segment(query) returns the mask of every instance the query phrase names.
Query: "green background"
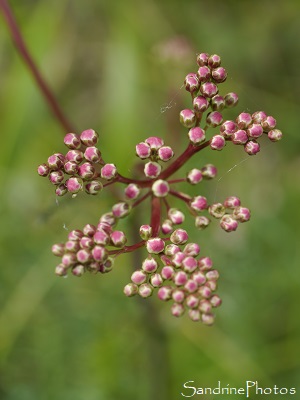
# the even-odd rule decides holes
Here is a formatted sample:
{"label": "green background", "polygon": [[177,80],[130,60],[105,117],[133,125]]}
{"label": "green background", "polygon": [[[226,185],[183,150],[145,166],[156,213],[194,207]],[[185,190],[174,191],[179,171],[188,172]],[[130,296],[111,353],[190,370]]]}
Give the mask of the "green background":
{"label": "green background", "polygon": [[[62,140],[64,131],[52,115],[28,70],[14,47],[3,18],[0,19],[0,192],[0,398],[7,400],[46,400],[181,399],[182,383],[193,380],[198,387],[214,387],[220,379],[224,386],[243,387],[246,380],[257,381],[261,387],[296,387],[300,393],[300,272],[299,220],[300,184],[300,141],[299,137],[300,59],[300,6],[298,1],[169,1],[97,1],[10,1],[30,51],[65,112],[78,131],[92,127],[100,133],[100,148],[107,162],[114,162],[122,173],[128,176],[135,162],[134,145],[149,136],[161,136],[179,152],[186,144],[185,129],[180,126],[178,114],[182,107],[190,107],[190,98],[182,86],[185,75],[196,70],[195,54],[202,51],[219,54],[230,76],[220,92],[236,91],[241,99],[237,108],[227,112],[226,118],[235,118],[238,112],[264,110],[276,118],[285,138],[277,144],[263,141],[261,153],[248,158],[241,147],[228,145],[222,152],[213,152],[207,149],[197,154],[181,172],[212,162],[219,168],[219,178],[190,191],[206,195],[210,201],[223,200],[227,195],[237,194],[252,211],[252,221],[239,227],[236,233],[228,235],[215,224],[203,233],[195,230],[191,220],[187,222],[192,240],[200,242],[203,255],[211,255],[221,275],[218,291],[223,300],[213,328],[190,322],[187,317],[176,319],[169,315],[169,305],[160,302],[154,297],[145,301],[125,298],[122,291],[134,268],[139,268],[139,256],[128,255],[119,258],[113,271],[108,275],[56,278],[53,271],[57,261],[50,252],[51,244],[65,240],[67,231],[96,221],[115,201],[109,190],[96,197],[81,195],[74,199],[67,197],[57,202],[48,181],[38,177],[36,167],[55,151],[64,151]],[[146,209],[141,212],[140,224],[150,222]],[[132,223],[122,222],[121,228],[130,232]],[[223,398],[245,399],[238,395]]]}

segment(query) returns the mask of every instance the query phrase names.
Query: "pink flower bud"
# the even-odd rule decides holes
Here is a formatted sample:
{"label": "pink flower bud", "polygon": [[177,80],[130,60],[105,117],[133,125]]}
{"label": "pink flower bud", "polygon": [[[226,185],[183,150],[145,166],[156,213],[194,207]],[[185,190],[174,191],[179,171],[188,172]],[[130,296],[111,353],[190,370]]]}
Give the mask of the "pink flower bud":
{"label": "pink flower bud", "polygon": [[200,252],[200,246],[196,243],[190,243],[185,246],[183,251],[187,256],[196,257]]}
{"label": "pink flower bud", "polygon": [[206,164],[205,166],[201,168],[202,176],[206,179],[212,179],[216,177],[217,173],[217,169],[214,165],[210,164]]}
{"label": "pink flower bud", "polygon": [[244,113],[239,114],[237,118],[236,117],[236,122],[239,129],[245,129],[249,127],[252,123],[252,118],[251,114],[243,112]]}
{"label": "pink flower bud", "polygon": [[200,296],[206,299],[209,299],[211,296],[211,292],[210,288],[204,285],[204,286],[199,287],[198,292]]}
{"label": "pink flower bud", "polygon": [[229,108],[236,106],[238,102],[238,95],[236,93],[230,92],[232,93],[229,93],[224,97],[225,101],[225,105],[228,109]]}
{"label": "pink flower bud", "polygon": [[167,146],[162,146],[162,147],[158,149],[158,157],[161,161],[166,162],[170,160],[174,155],[174,153],[171,147]]}
{"label": "pink flower bud", "polygon": [[205,271],[211,269],[213,265],[212,259],[209,257],[203,257],[198,260],[198,265],[201,271]]}
{"label": "pink flower bud", "polygon": [[220,218],[224,215],[225,211],[225,207],[220,203],[215,203],[211,205],[210,205],[208,209],[209,213],[215,218]]}
{"label": "pink flower bud", "polygon": [[117,169],[115,165],[113,164],[105,164],[101,169],[101,177],[106,180],[111,180],[115,178],[117,174]]}
{"label": "pink flower bud", "polygon": [[182,262],[182,267],[185,272],[190,273],[194,272],[198,266],[197,260],[195,258],[191,256],[188,256],[184,258]]}
{"label": "pink flower bud", "polygon": [[209,270],[206,274],[207,281],[208,280],[215,280],[215,281],[219,279],[219,272],[216,270]]}
{"label": "pink flower bud", "polygon": [[188,315],[191,320],[195,322],[198,322],[201,318],[201,314],[199,310],[195,309],[189,309],[188,311]]}
{"label": "pink flower bud", "polygon": [[192,294],[188,296],[187,296],[186,300],[186,304],[188,308],[194,308],[198,307],[199,303],[199,298],[196,296]]}
{"label": "pink flower bud", "polygon": [[195,128],[191,128],[188,133],[189,139],[193,145],[199,145],[202,143],[206,140],[205,133],[205,132],[202,128],[198,127],[193,127]]}
{"label": "pink flower bud", "polygon": [[132,183],[125,188],[124,193],[127,199],[129,200],[133,200],[137,198],[139,196],[140,192],[140,188],[136,184]]}
{"label": "pink flower bud", "polygon": [[154,254],[158,254],[164,251],[165,243],[161,238],[155,237],[157,238],[153,238],[149,239],[146,243],[146,246],[148,253]]}
{"label": "pink flower bud", "polygon": [[[199,82],[207,82],[211,77],[211,71],[209,67],[205,65],[204,66],[200,66],[197,72],[197,74]],[[199,90],[199,85],[198,88]]]}
{"label": "pink flower bud", "polygon": [[59,153],[56,153],[52,155],[48,158],[48,165],[51,170],[58,170],[62,168],[64,160],[63,155]]}
{"label": "pink flower bud", "polygon": [[88,162],[86,162],[81,165],[80,165],[78,170],[78,174],[83,180],[87,180],[91,179],[94,175],[95,171],[94,167]]}
{"label": "pink flower bud", "polygon": [[211,300],[209,300],[212,306],[215,307],[219,307],[222,303],[222,302],[221,298],[217,295],[213,295],[210,299]]}
{"label": "pink flower bud", "polygon": [[215,54],[214,54],[210,56],[209,55],[208,61],[208,65],[213,68],[216,68],[220,66],[221,62],[221,57],[219,55]]}
{"label": "pink flower bud", "polygon": [[203,95],[204,96],[210,98],[214,97],[217,93],[218,95],[218,88],[214,83],[210,82],[205,82],[201,84],[200,89],[200,90]]}
{"label": "pink flower bud", "polygon": [[141,285],[140,285],[138,289],[139,294],[142,298],[146,298],[151,296],[153,292],[153,289],[151,285],[146,283]]}
{"label": "pink flower bud", "polygon": [[110,238],[112,245],[116,247],[122,247],[126,244],[127,240],[126,236],[125,236],[124,232],[120,231],[115,231],[111,233]]}
{"label": "pink flower bud", "polygon": [[237,126],[235,122],[230,120],[226,120],[228,121],[224,121],[220,127],[220,132],[225,138],[229,138],[231,137],[233,133],[237,131]]}
{"label": "pink flower bud", "polygon": [[245,207],[240,207],[242,206],[235,208],[233,212],[233,217],[237,219],[240,222],[246,222],[250,220],[251,214],[249,209]]}
{"label": "pink flower bud", "polygon": [[213,314],[205,313],[204,312],[201,316],[201,320],[203,324],[208,325],[208,326],[213,325],[214,321],[215,318]]}
{"label": "pink flower bud", "polygon": [[212,307],[212,305],[209,300],[203,299],[201,301],[200,299],[199,306],[199,310],[203,313],[209,313],[211,311]]}
{"label": "pink flower bud", "polygon": [[173,255],[172,260],[172,264],[176,267],[181,267],[183,261],[186,256],[186,254],[180,251],[178,252],[177,252]]}
{"label": "pink flower bud", "polygon": [[81,145],[80,138],[77,134],[73,133],[69,133],[65,135],[64,140],[64,144],[70,149],[79,149]]}
{"label": "pink flower bud", "polygon": [[174,303],[171,308],[171,312],[173,316],[178,317],[182,316],[184,313],[184,306],[182,304]]}
{"label": "pink flower bud", "polygon": [[223,96],[217,95],[211,99],[211,109],[214,111],[222,111],[225,107],[225,100]]}
{"label": "pink flower bud", "polygon": [[68,190],[65,185],[66,184],[61,184],[57,186],[55,190],[55,194],[58,196],[62,196],[66,194],[68,191]]}
{"label": "pink flower bud", "polygon": [[107,252],[104,246],[97,245],[93,248],[92,253],[92,255],[95,261],[99,261],[102,262],[106,260],[107,258]]}
{"label": "pink flower bud", "polygon": [[150,157],[151,152],[151,148],[147,143],[143,142],[142,142],[136,145],[136,155],[141,159],[145,159],[149,157]]}
{"label": "pink flower bud", "polygon": [[244,149],[247,154],[251,155],[255,155],[260,151],[260,147],[259,143],[253,140],[250,140],[252,141],[248,141],[244,146]]}
{"label": "pink flower bud", "polygon": [[220,112],[216,111],[213,111],[209,113],[206,118],[206,122],[209,127],[214,127],[218,126],[222,123],[223,119],[222,115]]}
{"label": "pink flower bud", "polygon": [[171,299],[173,288],[170,286],[164,286],[160,288],[159,289],[157,293],[158,298],[163,301],[166,301]]}
{"label": "pink flower bud", "polygon": [[101,154],[98,148],[93,146],[89,147],[87,147],[84,153],[84,156],[86,160],[94,163],[98,163],[101,159]]}
{"label": "pink flower bud", "polygon": [[276,120],[275,118],[271,116],[267,116],[261,123],[263,129],[267,132],[275,128],[276,126]]}
{"label": "pink flower bud", "polygon": [[83,184],[82,179],[78,178],[73,176],[74,177],[70,177],[65,183],[67,190],[71,193],[75,194],[82,190],[83,186]]}
{"label": "pink flower bud", "polygon": [[64,243],[57,243],[52,246],[52,253],[56,256],[62,257],[65,251],[65,247]]}
{"label": "pink flower bud", "polygon": [[162,233],[166,235],[169,234],[173,231],[173,224],[171,220],[167,219],[165,220],[164,220],[161,226]]}
{"label": "pink flower bud", "polygon": [[239,198],[235,196],[230,196],[225,199],[224,203],[223,203],[226,208],[233,209],[236,207],[240,206],[241,203]]}
{"label": "pink flower bud", "polygon": [[152,186],[152,190],[153,194],[157,197],[166,197],[168,194],[170,189],[169,186],[168,182],[160,179],[156,181],[155,181]]}
{"label": "pink flower bud", "polygon": [[81,238],[79,242],[80,247],[84,249],[91,249],[94,245],[94,240],[90,237],[85,236]]}
{"label": "pink flower bud", "polygon": [[199,286],[203,285],[206,281],[206,278],[204,274],[201,271],[198,271],[194,272],[191,276],[191,277],[198,285]]}
{"label": "pink flower bud", "polygon": [[85,267],[84,266],[79,264],[72,268],[72,274],[75,276],[79,277],[83,275],[85,271]]}
{"label": "pink flower bud", "polygon": [[204,229],[209,225],[210,221],[206,216],[197,216],[195,219],[195,225],[199,230],[203,230]]}
{"label": "pink flower bud", "polygon": [[210,143],[210,145],[211,149],[220,151],[221,150],[225,147],[226,143],[225,138],[221,135],[215,135],[211,138]]}
{"label": "pink flower bud", "polygon": [[247,131],[248,136],[251,138],[256,139],[263,135],[263,129],[261,125],[259,124],[255,124],[255,123],[248,126]]}
{"label": "pink flower bud", "polygon": [[170,239],[172,243],[179,245],[186,243],[188,239],[188,236],[187,231],[186,231],[182,229],[176,229],[171,235]]}
{"label": "pink flower bud", "polygon": [[89,146],[94,146],[97,144],[98,140],[98,135],[93,129],[89,129],[84,131],[80,134],[80,137],[81,141],[84,145]]}
{"label": "pink flower bud", "polygon": [[184,288],[187,292],[188,293],[194,293],[198,288],[198,284],[194,281],[191,279],[189,279],[184,286]]}
{"label": "pink flower bud", "polygon": [[130,283],[125,286],[123,291],[124,293],[127,297],[131,297],[138,293],[138,287],[137,285],[133,283]]}
{"label": "pink flower bud", "polygon": [[183,223],[185,219],[185,216],[181,211],[176,208],[170,208],[168,211],[168,216],[172,223],[178,225]]}
{"label": "pink flower bud", "polygon": [[194,111],[189,109],[185,109],[180,112],[180,120],[181,124],[187,128],[190,128],[194,126],[196,119],[196,117]]}
{"label": "pink flower bud", "polygon": [[194,98],[193,102],[193,106],[195,110],[202,113],[206,111],[208,108],[209,107],[209,103],[205,96],[198,96]]}
{"label": "pink flower bud", "polygon": [[112,208],[112,212],[115,218],[123,218],[130,214],[131,208],[131,207],[128,203],[124,202],[119,202],[121,203],[116,203]]}
{"label": "pink flower bud", "polygon": [[78,251],[76,255],[77,259],[80,264],[84,264],[90,262],[92,258],[92,256],[89,250],[87,249],[82,249]]}
{"label": "pink flower bud", "polygon": [[238,223],[231,215],[227,214],[226,214],[221,218],[220,223],[221,228],[227,232],[231,232],[236,230],[238,227]]}
{"label": "pink flower bud", "polygon": [[145,140],[146,144],[148,144],[152,150],[157,150],[164,145],[164,143],[163,139],[153,136],[155,137],[150,137]]}
{"label": "pink flower bud", "polygon": [[175,273],[173,279],[176,286],[184,286],[188,280],[188,278],[187,274],[183,271],[179,271]]}
{"label": "pink flower bud", "polygon": [[68,239],[70,240],[74,240],[76,241],[81,239],[84,235],[82,231],[80,230],[72,230],[68,235]]}
{"label": "pink flower bud", "polygon": [[101,223],[105,223],[111,226],[114,226],[116,223],[116,219],[113,214],[112,212],[108,212],[108,213],[103,214],[101,217],[99,222]]}
{"label": "pink flower bud", "polygon": [[80,247],[79,243],[78,241],[74,241],[70,240],[65,243],[65,250],[69,252],[75,252],[79,251]]}
{"label": "pink flower bud", "polygon": [[172,294],[172,299],[177,303],[183,303],[183,302],[185,299],[185,291],[180,289],[175,289]]}
{"label": "pink flower bud", "polygon": [[197,55],[197,64],[200,66],[209,64],[208,63],[209,54],[207,53],[201,53]]}
{"label": "pink flower bud", "polygon": [[194,185],[197,184],[202,181],[203,177],[202,172],[198,169],[195,168],[188,172],[187,176],[187,180],[190,184]]}
{"label": "pink flower bud", "polygon": [[187,75],[184,81],[185,89],[189,92],[191,93],[196,92],[199,90],[199,86],[200,86],[197,76],[195,73],[191,73]]}
{"label": "pink flower bud", "polygon": [[93,237],[95,234],[97,230],[96,226],[91,224],[86,224],[83,229],[83,232],[85,236]]}
{"label": "pink flower bud", "polygon": [[110,239],[108,235],[105,231],[101,229],[96,231],[93,237],[94,242],[99,245],[105,246],[109,243]]}
{"label": "pink flower bud", "polygon": [[161,171],[161,167],[158,163],[150,161],[151,162],[146,163],[144,169],[144,173],[146,177],[151,178],[157,178]]}
{"label": "pink flower bud", "polygon": [[64,168],[65,172],[69,175],[73,175],[77,174],[79,168],[78,164],[73,161],[68,161],[64,164]]}
{"label": "pink flower bud", "polygon": [[85,190],[87,194],[94,195],[98,194],[103,188],[103,184],[98,180],[92,180],[92,181],[86,184],[85,186]]}
{"label": "pink flower bud", "polygon": [[248,139],[248,136],[245,130],[238,130],[232,134],[231,139],[234,144],[241,145],[247,143]]}
{"label": "pink flower bud", "polygon": [[195,211],[199,212],[205,210],[207,207],[207,199],[203,196],[197,196],[193,198],[190,204],[191,208]]}
{"label": "pink flower bud", "polygon": [[144,260],[142,264],[142,270],[147,273],[152,273],[156,271],[158,267],[157,261],[152,257],[149,257]]}
{"label": "pink flower bud", "polygon": [[64,174],[62,170],[58,170],[50,172],[49,177],[50,182],[55,185],[57,185],[61,183],[64,179]]}
{"label": "pink flower bud", "polygon": [[165,254],[165,255],[169,256],[173,256],[177,253],[181,251],[180,250],[179,246],[178,246],[174,244],[168,244],[165,248],[164,252]]}
{"label": "pink flower bud", "polygon": [[259,124],[267,117],[267,114],[263,111],[258,111],[252,114],[252,116],[253,122]]}
{"label": "pink flower bud", "polygon": [[66,266],[62,265],[64,264],[60,264],[56,266],[55,270],[55,274],[58,276],[66,276],[67,274],[67,270]]}
{"label": "pink flower bud", "polygon": [[50,171],[50,169],[48,165],[44,163],[40,165],[39,164],[37,171],[40,176],[44,176],[44,177],[48,176],[48,175]]}
{"label": "pink flower bud", "polygon": [[131,281],[136,284],[139,285],[145,282],[147,278],[147,276],[145,272],[141,270],[135,270],[131,276]]}
{"label": "pink flower bud", "polygon": [[169,280],[173,278],[174,272],[174,268],[171,266],[164,266],[161,271],[161,275],[164,280]]}
{"label": "pink flower bud", "polygon": [[154,287],[158,287],[162,286],[163,282],[163,280],[160,274],[158,273],[154,273],[156,274],[151,275],[150,280],[152,286]]}
{"label": "pink flower bud", "polygon": [[144,240],[148,240],[151,237],[152,233],[152,227],[149,225],[142,225],[139,230],[140,237]]}
{"label": "pink flower bud", "polygon": [[227,73],[225,69],[223,67],[219,67],[212,70],[212,77],[215,82],[220,83],[224,82],[225,81],[227,77]]}
{"label": "pink flower bud", "polygon": [[281,140],[282,136],[282,131],[278,129],[273,129],[268,132],[268,137],[271,141],[275,142]]}
{"label": "pink flower bud", "polygon": [[80,164],[82,161],[84,157],[83,153],[79,150],[71,150],[69,151],[68,151],[65,157],[67,161],[71,161],[77,164]]}

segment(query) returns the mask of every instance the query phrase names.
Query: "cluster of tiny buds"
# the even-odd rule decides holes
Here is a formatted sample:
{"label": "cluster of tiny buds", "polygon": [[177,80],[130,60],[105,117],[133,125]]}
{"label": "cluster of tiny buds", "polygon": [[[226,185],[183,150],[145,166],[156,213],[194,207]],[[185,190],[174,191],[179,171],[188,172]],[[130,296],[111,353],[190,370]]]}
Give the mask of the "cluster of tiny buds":
{"label": "cluster of tiny buds", "polygon": [[[240,199],[235,196],[228,197],[222,202],[210,203],[208,199],[201,194],[191,196],[187,193],[177,190],[177,184],[198,185],[217,176],[217,168],[209,163],[202,167],[192,168],[182,176],[170,179],[187,161],[199,151],[208,148],[221,151],[229,140],[235,145],[242,145],[247,154],[254,155],[260,150],[259,139],[265,133],[272,142],[280,140],[283,133],[276,128],[276,120],[262,111],[253,113],[241,112],[235,120],[223,120],[222,110],[237,105],[238,96],[231,92],[222,97],[219,93],[219,85],[227,79],[227,72],[221,65],[221,57],[200,52],[197,57],[198,71],[187,75],[184,82],[185,88],[192,96],[192,108],[180,111],[180,121],[187,129],[188,146],[175,160],[172,147],[165,145],[161,137],[151,136],[136,145],[136,156],[144,162],[142,179],[124,177],[117,170],[115,164],[105,164],[100,151],[96,146],[98,142],[98,134],[92,129],[85,130],[79,135],[72,133],[65,134],[64,143],[68,149],[67,154],[57,153],[52,154],[45,163],[38,166],[38,174],[49,179],[54,186],[56,195],[61,196],[69,192],[74,197],[84,189],[89,194],[96,195],[106,186],[116,183],[125,184],[122,199],[114,203],[109,212],[103,214],[96,225],[87,224],[82,230],[73,230],[69,233],[67,242],[53,245],[52,253],[62,259],[55,269],[57,276],[66,276],[70,270],[74,276],[82,276],[84,272],[103,273],[111,271],[115,257],[144,247],[148,254],[140,267],[132,273],[130,282],[124,288],[125,295],[130,297],[137,294],[143,298],[149,298],[156,290],[159,300],[172,301],[171,314],[177,317],[187,313],[192,321],[201,321],[208,326],[214,322],[213,309],[221,305],[221,299],[215,293],[219,276],[218,270],[212,268],[212,260],[208,257],[199,257],[201,247],[196,243],[188,243],[188,232],[181,227],[187,218],[183,209],[173,206],[172,201],[173,197],[184,203],[184,207],[194,219],[196,228],[202,231],[208,227],[213,219],[217,220],[221,229],[229,233],[235,231],[241,223],[250,221],[250,210],[242,205]],[[151,199],[150,224],[141,225],[139,231],[140,241],[131,245],[127,245],[127,238],[125,232],[115,229],[119,220],[126,217],[147,199]],[[207,139],[207,131],[211,128],[218,128],[218,133]],[[203,127],[200,126],[202,119],[206,120]]]}
{"label": "cluster of tiny buds", "polygon": [[44,177],[48,177],[50,181],[55,187],[55,192],[57,196],[62,196],[69,192],[75,197],[84,188],[87,194],[96,195],[102,190],[103,184],[101,180],[108,181],[114,179],[118,173],[115,164],[104,164],[100,150],[95,146],[98,141],[98,135],[92,128],[84,131],[79,135],[72,133],[65,134],[64,143],[69,150],[65,155],[61,153],[55,153],[50,156],[46,162],[38,166],[38,174]]}
{"label": "cluster of tiny buds", "polygon": [[[206,53],[200,53],[197,57],[198,70],[197,73],[189,73],[186,77],[184,83],[186,90],[191,93],[193,105],[193,109],[185,109],[180,112],[180,121],[188,130],[188,138],[193,145],[198,146],[206,141],[206,133],[209,128],[221,127],[219,133],[212,136],[209,142],[211,150],[222,150],[229,140],[234,144],[243,145],[245,152],[250,155],[256,155],[260,150],[260,146],[257,140],[265,133],[271,141],[275,142],[282,138],[282,132],[276,128],[276,120],[261,110],[252,114],[244,112],[238,115],[235,121],[227,120],[224,121],[221,111],[226,108],[235,106],[238,102],[238,94],[231,92],[222,97],[219,93],[218,85],[224,82],[227,77],[227,72],[221,65],[221,58],[217,55],[210,55]],[[200,128],[200,123],[203,117],[205,117],[205,126]]]}

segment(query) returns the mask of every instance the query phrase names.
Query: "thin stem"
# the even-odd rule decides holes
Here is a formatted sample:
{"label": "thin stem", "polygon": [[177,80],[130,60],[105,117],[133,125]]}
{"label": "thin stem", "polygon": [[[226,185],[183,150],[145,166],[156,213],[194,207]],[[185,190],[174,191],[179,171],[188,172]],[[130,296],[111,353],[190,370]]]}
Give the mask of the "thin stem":
{"label": "thin stem", "polygon": [[30,54],[20,31],[18,25],[11,9],[7,0],[0,0],[0,8],[2,11],[9,30],[16,47],[25,63],[26,63],[36,82],[43,95],[51,109],[54,115],[60,123],[63,128],[65,132],[72,132],[75,130],[64,114],[53,94],[49,87],[42,76],[38,68],[32,58]]}
{"label": "thin stem", "polygon": [[132,204],[132,207],[136,207],[137,206],[142,202],[148,197],[150,196],[151,192],[152,191],[148,191],[145,195],[136,201],[136,202]]}
{"label": "thin stem", "polygon": [[161,212],[161,208],[160,199],[155,196],[152,196],[151,207],[152,205],[151,212],[151,222],[150,224],[152,228],[152,236],[155,237],[159,234],[160,226]]}
{"label": "thin stem", "polygon": [[125,246],[121,249],[117,250],[114,250],[108,251],[108,255],[113,255],[117,256],[121,254],[126,253],[132,252],[141,247],[144,246],[145,242],[146,241],[141,241],[137,243],[136,243],[133,245],[129,246]]}
{"label": "thin stem", "polygon": [[182,200],[185,202],[189,202],[191,199],[191,197],[183,193],[177,191],[171,190],[170,189],[169,194]]}

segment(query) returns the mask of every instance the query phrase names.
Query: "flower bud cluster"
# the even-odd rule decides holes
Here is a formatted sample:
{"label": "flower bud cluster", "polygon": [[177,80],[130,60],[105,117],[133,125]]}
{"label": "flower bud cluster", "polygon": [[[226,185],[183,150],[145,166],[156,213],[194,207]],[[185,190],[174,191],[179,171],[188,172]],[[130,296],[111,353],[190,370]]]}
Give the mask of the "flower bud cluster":
{"label": "flower bud cluster", "polygon": [[85,188],[86,194],[96,195],[103,189],[103,185],[101,178],[106,181],[114,179],[117,174],[117,170],[114,164],[104,164],[102,159],[100,150],[95,146],[98,141],[98,135],[92,128],[84,131],[79,135],[72,133],[66,134],[64,138],[64,144],[68,147],[69,151],[65,154],[59,153],[55,153],[49,157],[46,163],[39,165],[37,173],[41,176],[48,177],[50,181],[55,187],[55,192],[57,196],[62,196],[69,192],[74,196]]}
{"label": "flower bud cluster", "polygon": [[133,296],[137,294],[143,298],[149,297],[156,291],[159,299],[163,301],[171,301],[171,312],[173,316],[179,317],[186,312],[191,320],[196,321],[200,321],[207,325],[213,324],[214,320],[213,308],[217,307],[221,305],[221,299],[215,292],[217,288],[217,281],[219,277],[218,271],[212,268],[213,264],[211,259],[208,257],[197,258],[200,252],[200,246],[195,243],[187,243],[188,235],[186,231],[182,229],[176,229],[172,234],[170,238],[171,243],[166,245],[166,240],[159,238],[151,238],[146,242],[146,246],[148,253],[148,257],[142,261],[141,268],[133,272],[131,276],[131,282],[124,287],[124,294],[129,297]]}

